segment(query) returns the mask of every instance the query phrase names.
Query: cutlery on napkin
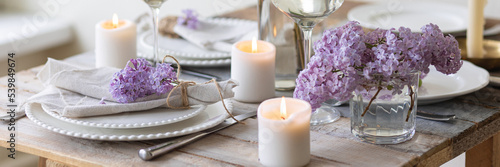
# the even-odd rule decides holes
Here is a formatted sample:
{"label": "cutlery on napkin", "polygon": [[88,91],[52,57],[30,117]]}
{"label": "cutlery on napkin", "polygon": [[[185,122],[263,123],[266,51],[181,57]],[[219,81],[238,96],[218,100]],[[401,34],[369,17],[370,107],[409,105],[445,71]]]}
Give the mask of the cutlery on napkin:
{"label": "cutlery on napkin", "polygon": [[203,20],[199,20],[199,25],[197,29],[191,29],[185,26],[181,25],[176,25],[174,28],[174,32],[181,36],[188,41],[202,48],[210,50],[214,50],[226,52],[231,52],[231,48],[233,43],[237,41],[244,40],[250,32],[254,31],[258,28],[256,22],[250,22],[247,24],[226,24],[215,22],[208,22]]}
{"label": "cutlery on napkin", "polygon": [[[54,112],[66,117],[82,117],[112,114],[126,112],[146,110],[158,107],[166,107],[167,94],[161,95],[152,95],[138,99],[132,103],[119,103],[114,100],[109,92],[109,84],[115,72],[119,71],[119,69],[113,68],[86,68],[78,67],[68,63],[48,58],[47,62],[37,76],[46,87],[43,91],[27,99],[17,110],[23,112],[25,106],[30,103],[40,103],[44,109]],[[219,93],[214,83],[207,84],[198,84],[187,87],[187,92],[188,100],[190,105],[207,104],[220,101]],[[229,98],[234,96],[232,89],[238,84],[232,80],[220,82],[219,83],[224,98]],[[182,102],[181,98],[181,89],[177,89],[172,92],[170,103],[173,106],[181,106]],[[106,104],[99,104],[103,97]]]}

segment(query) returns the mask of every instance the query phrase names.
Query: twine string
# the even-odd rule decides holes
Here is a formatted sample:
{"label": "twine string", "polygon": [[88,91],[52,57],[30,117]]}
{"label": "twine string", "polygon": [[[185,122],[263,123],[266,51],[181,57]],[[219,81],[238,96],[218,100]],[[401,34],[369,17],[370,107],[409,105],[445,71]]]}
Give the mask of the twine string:
{"label": "twine string", "polygon": [[[169,93],[167,97],[166,102],[168,107],[174,109],[188,109],[190,108],[189,104],[188,93],[187,87],[196,85],[196,82],[190,81],[183,81],[179,80],[179,78],[181,71],[181,67],[177,59],[171,55],[167,55],[163,57],[162,63],[164,63],[166,58],[170,58],[174,60],[177,65],[177,77],[179,81],[179,84],[174,87]],[[221,89],[218,83],[215,79],[213,79],[205,83],[206,84],[213,82],[214,83],[216,87],[223,106],[228,115],[234,120],[239,123],[242,123],[234,117],[234,116],[227,108],[225,104]],[[181,88],[181,92],[182,106],[172,106],[169,101],[172,94],[177,88]]]}

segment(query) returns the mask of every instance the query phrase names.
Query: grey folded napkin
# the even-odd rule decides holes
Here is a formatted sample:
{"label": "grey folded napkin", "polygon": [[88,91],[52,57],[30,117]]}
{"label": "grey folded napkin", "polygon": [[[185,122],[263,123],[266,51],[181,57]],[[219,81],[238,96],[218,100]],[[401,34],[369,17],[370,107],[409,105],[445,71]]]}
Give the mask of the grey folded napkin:
{"label": "grey folded napkin", "polygon": [[[83,117],[94,116],[136,111],[146,110],[158,107],[167,107],[166,102],[168,93],[160,96],[156,95],[152,95],[137,99],[136,102],[128,103],[120,103],[114,100],[109,92],[109,84],[115,72],[119,71],[119,69],[106,67],[102,68],[83,68],[65,62],[49,59],[37,76],[47,88],[26,100],[17,111],[24,111],[25,107],[32,103],[40,103],[44,110],[52,111],[66,117]],[[215,83],[204,83],[187,87],[187,92],[188,100],[190,105],[205,104],[213,103],[221,100],[217,89]],[[238,85],[234,80],[229,80],[218,83],[222,92],[223,98],[230,98],[234,96],[233,88]],[[181,89],[174,89],[169,101],[172,106],[181,106],[182,102],[181,95]],[[105,104],[100,104],[101,99],[105,98]]]}
{"label": "grey folded napkin", "polygon": [[188,41],[202,48],[209,50],[215,50],[225,52],[231,52],[231,48],[233,43],[238,41],[245,40],[250,40],[252,36],[246,35],[257,29],[257,23],[252,21],[242,21],[239,24],[237,21],[228,19],[227,22],[236,22],[231,24],[226,24],[219,22],[209,21],[203,20],[199,20],[200,26],[196,29],[190,29],[185,26],[181,25],[175,25],[174,32],[181,36]]}

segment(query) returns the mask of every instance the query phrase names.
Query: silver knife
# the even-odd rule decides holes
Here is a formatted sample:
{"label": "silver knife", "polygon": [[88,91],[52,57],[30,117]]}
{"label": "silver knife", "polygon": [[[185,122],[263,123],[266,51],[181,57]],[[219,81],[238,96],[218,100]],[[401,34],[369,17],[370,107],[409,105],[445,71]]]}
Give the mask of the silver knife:
{"label": "silver knife", "polygon": [[[147,148],[139,150],[138,154],[141,159],[147,161],[176,149],[199,139],[214,132],[221,130],[237,123],[236,121],[231,118],[228,118],[222,123],[212,128],[199,132],[179,138],[160,144]],[[242,121],[246,119],[257,115],[257,111],[247,113],[236,116],[235,117],[237,120]]]}
{"label": "silver knife", "polygon": [[434,114],[425,112],[417,110],[417,114],[416,112],[417,117],[430,120],[439,121],[448,121],[452,119],[454,119],[457,117],[453,114],[448,115]]}

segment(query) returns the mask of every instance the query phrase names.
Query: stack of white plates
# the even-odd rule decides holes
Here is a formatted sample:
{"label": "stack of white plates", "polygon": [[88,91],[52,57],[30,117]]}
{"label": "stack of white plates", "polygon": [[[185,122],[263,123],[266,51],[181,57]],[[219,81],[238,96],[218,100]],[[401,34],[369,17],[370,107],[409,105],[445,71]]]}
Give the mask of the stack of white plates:
{"label": "stack of white plates", "polygon": [[[143,111],[128,112],[124,113],[110,115],[79,118],[75,118],[63,117],[52,111],[45,110],[39,103],[27,105],[26,112],[27,117],[38,125],[54,132],[64,135],[81,138],[96,140],[123,141],[148,140],[174,137],[198,132],[215,126],[223,122],[229,116],[220,102],[206,106],[202,105],[194,106],[190,109],[182,110],[159,108]],[[232,104],[231,100],[225,100],[225,104],[229,111],[232,112]]]}
{"label": "stack of white plates", "polygon": [[[159,35],[159,55],[165,55],[167,54],[176,57],[181,65],[201,67],[205,67],[228,66],[231,64],[231,56],[229,52],[224,52],[212,50],[208,50],[199,47],[182,38],[170,38]],[[152,53],[153,47],[153,35],[151,31],[149,31],[139,35],[138,44],[139,48],[139,52],[138,56],[150,60],[155,60]],[[209,22],[216,24],[221,24],[236,25],[234,24],[254,26],[255,22],[247,20],[236,19],[226,18],[211,18],[204,21]],[[171,59],[165,60],[172,63]],[[160,56],[161,58],[164,56]]]}

